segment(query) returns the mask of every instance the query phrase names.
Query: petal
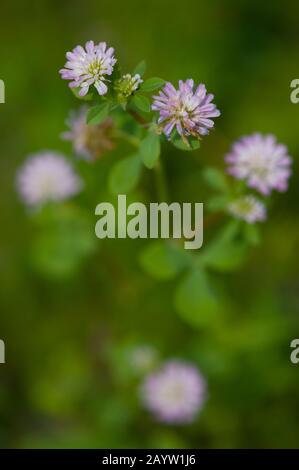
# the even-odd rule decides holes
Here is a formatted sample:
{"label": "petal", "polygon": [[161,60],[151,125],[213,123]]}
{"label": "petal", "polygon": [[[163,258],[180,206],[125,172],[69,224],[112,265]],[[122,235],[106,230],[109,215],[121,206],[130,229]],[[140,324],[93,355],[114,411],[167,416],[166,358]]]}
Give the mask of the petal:
{"label": "petal", "polygon": [[108,89],[106,85],[103,81],[99,80],[100,81],[95,82],[94,85],[97,90],[99,94],[99,95],[103,95],[107,93]]}

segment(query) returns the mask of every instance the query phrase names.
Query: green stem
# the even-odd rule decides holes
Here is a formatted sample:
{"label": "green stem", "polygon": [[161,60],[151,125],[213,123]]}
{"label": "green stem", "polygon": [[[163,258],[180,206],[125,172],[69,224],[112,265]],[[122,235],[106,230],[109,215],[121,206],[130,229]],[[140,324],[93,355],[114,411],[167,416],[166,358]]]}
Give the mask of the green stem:
{"label": "green stem", "polygon": [[140,124],[143,126],[147,126],[149,124],[139,113],[134,110],[130,109],[127,109],[128,113]]}
{"label": "green stem", "polygon": [[[168,192],[166,180],[164,171],[161,160],[159,160],[156,165],[154,169],[156,177],[156,184],[158,195],[159,201],[168,202]],[[140,139],[118,128],[114,133],[115,137],[124,140],[137,149],[139,149],[141,143]]]}

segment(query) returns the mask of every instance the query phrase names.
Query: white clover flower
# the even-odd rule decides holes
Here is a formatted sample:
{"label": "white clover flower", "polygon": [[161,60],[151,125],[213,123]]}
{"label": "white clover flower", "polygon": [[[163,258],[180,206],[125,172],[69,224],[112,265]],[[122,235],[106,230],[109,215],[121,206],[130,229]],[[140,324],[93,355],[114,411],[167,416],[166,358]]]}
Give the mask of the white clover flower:
{"label": "white clover flower", "polygon": [[143,81],[138,73],[133,76],[130,74],[126,74],[121,77],[115,84],[115,90],[117,91],[119,99],[127,99],[133,92],[137,90],[139,86]]}
{"label": "white clover flower", "polygon": [[275,136],[271,135],[262,135],[258,133],[241,138],[234,144],[231,151],[225,158],[226,162],[230,165],[228,171],[232,175],[238,179],[245,180],[248,186],[255,189],[265,195],[270,195],[272,188],[282,192],[287,190],[288,184],[288,180],[291,174],[291,158],[285,145],[278,144]]}
{"label": "white clover flower", "polygon": [[192,422],[203,405],[206,393],[206,385],[204,380],[197,368],[191,364],[176,360],[168,361],[158,372],[155,372],[146,377],[141,389],[141,397],[145,407],[152,412],[155,417],[160,421],[168,423],[176,423],[180,424]]}
{"label": "white clover flower", "polygon": [[105,81],[107,81],[106,75],[111,75],[116,61],[113,55],[114,51],[111,47],[107,49],[106,43],[102,42],[97,45],[95,45],[93,41],[88,41],[85,46],[85,50],[82,46],[75,47],[72,52],[67,52],[66,57],[68,59],[64,68],[60,70],[61,78],[71,81],[69,85],[72,88],[80,87],[79,95],[84,96],[87,94],[91,85],[95,87],[99,95],[104,95],[107,93],[108,89]]}
{"label": "white clover flower", "polygon": [[267,213],[265,205],[259,200],[255,197],[251,195],[247,195],[236,200],[230,203],[228,207],[228,212],[235,217],[239,219],[244,220],[248,223],[253,223],[263,221],[266,219]]}
{"label": "white clover flower", "polygon": [[30,206],[39,206],[47,202],[64,200],[74,195],[80,191],[82,187],[82,181],[75,173],[72,167],[63,155],[52,151],[45,151],[36,154],[29,157],[20,169],[17,175],[17,189],[21,197],[26,204]]}

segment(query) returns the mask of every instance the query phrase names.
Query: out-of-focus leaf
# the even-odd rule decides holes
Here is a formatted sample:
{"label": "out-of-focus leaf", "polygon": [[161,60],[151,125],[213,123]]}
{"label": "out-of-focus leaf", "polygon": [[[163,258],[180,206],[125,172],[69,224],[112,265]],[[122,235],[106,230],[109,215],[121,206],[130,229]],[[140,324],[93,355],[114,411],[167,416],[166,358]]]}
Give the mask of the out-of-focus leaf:
{"label": "out-of-focus leaf", "polygon": [[139,74],[141,76],[145,73],[146,67],[146,63],[143,59],[142,61],[138,63],[134,70],[133,69],[132,75]]}
{"label": "out-of-focus leaf", "polygon": [[201,255],[201,261],[207,266],[216,270],[223,271],[232,271],[240,267],[245,260],[248,252],[248,246],[246,242],[236,236],[238,233],[240,224],[236,221],[232,221],[228,226],[224,228],[217,238],[210,243]]}
{"label": "out-of-focus leaf", "polygon": [[226,209],[229,202],[229,197],[230,196],[221,194],[222,195],[213,196],[215,197],[210,198],[206,205],[208,210],[208,211],[213,212],[222,211]]}
{"label": "out-of-focus leaf", "polygon": [[232,219],[219,233],[218,238],[224,241],[230,241],[237,237],[238,236],[240,232],[241,222],[238,220]]}
{"label": "out-of-focus leaf", "polygon": [[205,272],[202,268],[198,267],[187,274],[187,275],[181,282],[177,288],[175,295],[175,305],[178,312],[182,318],[192,326],[200,327],[204,327],[217,320],[217,315],[219,311],[219,305],[216,297],[210,285]]}
{"label": "out-of-focus leaf", "polygon": [[116,163],[113,167],[109,176],[109,188],[112,193],[117,194],[124,194],[134,189],[138,183],[140,177],[142,165],[140,157],[137,153]]}
{"label": "out-of-focus leaf", "polygon": [[258,225],[256,224],[250,224],[246,223],[245,225],[244,223],[244,233],[246,241],[251,245],[255,246],[259,244],[261,241],[260,231]]}
{"label": "out-of-focus leaf", "polygon": [[52,213],[48,219],[44,218],[39,220],[39,232],[32,246],[32,261],[35,267],[46,276],[59,279],[69,277],[76,273],[83,259],[93,252],[96,247],[97,240],[95,238],[93,232],[93,221],[85,213],[73,207],[65,207],[58,208]]}
{"label": "out-of-focus leaf", "polygon": [[156,279],[165,280],[172,279],[183,269],[190,263],[190,259],[188,253],[182,248],[168,242],[159,240],[151,243],[142,253],[140,259],[140,263],[145,271]]}
{"label": "out-of-focus leaf", "polygon": [[134,95],[131,101],[131,102],[135,108],[139,111],[146,113],[150,112],[150,103],[149,99],[145,96],[139,94],[135,94],[137,95]]}
{"label": "out-of-focus leaf", "polygon": [[165,83],[165,80],[162,79],[157,77],[153,77],[144,81],[140,86],[140,90],[144,92],[151,92],[157,89],[162,87]]}
{"label": "out-of-focus leaf", "polygon": [[246,256],[248,252],[248,247],[244,242],[238,241],[233,242],[228,242],[226,243],[216,242],[208,248],[205,252],[203,256],[204,262],[209,267],[219,271],[233,271],[239,268],[243,264],[246,259]]}
{"label": "out-of-focus leaf", "polygon": [[222,192],[227,192],[229,188],[228,183],[225,176],[221,171],[216,168],[211,167],[207,167],[203,172],[203,177],[209,186],[213,189]]}
{"label": "out-of-focus leaf", "polygon": [[159,158],[160,154],[160,139],[158,135],[156,133],[152,132],[148,132],[147,136],[146,137],[142,142],[140,148],[140,153],[144,164],[147,168],[152,169],[155,165]]}
{"label": "out-of-focus leaf", "polygon": [[87,119],[87,124],[94,125],[99,124],[107,118],[109,112],[110,104],[106,102],[105,102],[98,105],[94,106],[88,110],[86,121]]}

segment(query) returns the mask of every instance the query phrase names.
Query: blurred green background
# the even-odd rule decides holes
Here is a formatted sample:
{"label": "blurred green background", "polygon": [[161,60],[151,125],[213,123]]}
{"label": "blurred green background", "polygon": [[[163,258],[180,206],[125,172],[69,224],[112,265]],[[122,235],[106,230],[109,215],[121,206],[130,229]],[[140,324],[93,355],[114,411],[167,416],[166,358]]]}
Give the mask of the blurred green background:
{"label": "blurred green background", "polygon": [[[0,77],[6,83],[6,103],[0,106],[1,151],[0,168],[0,309],[0,337],[5,341],[7,363],[0,366],[0,443],[1,447],[276,447],[297,447],[299,431],[299,367],[290,363],[290,341],[299,336],[298,221],[298,129],[299,107],[290,102],[290,81],[299,77],[298,30],[299,3],[293,1],[263,2],[259,0],[157,1],[152,2],[95,0],[77,1],[40,0],[31,2],[1,2]],[[175,282],[157,282],[143,272],[138,261],[140,242],[115,241],[101,245],[96,239],[80,266],[71,264],[65,272],[55,265],[49,276],[48,265],[32,260],[32,245],[38,230],[15,193],[15,172],[28,154],[44,149],[56,149],[71,155],[70,145],[59,138],[69,111],[79,105],[57,72],[65,63],[65,52],[89,39],[104,40],[115,48],[124,70],[130,71],[144,57],[148,64],[148,76],[160,76],[174,82],[191,77],[206,83],[223,115],[216,121],[216,129],[197,153],[185,154],[166,146],[163,155],[172,200],[207,200],[200,176],[203,165],[214,165],[224,169],[223,156],[235,138],[255,131],[272,132],[287,145],[294,160],[294,172],[288,193],[275,196],[269,219],[263,228],[263,242],[253,253],[240,272],[219,276],[218,282],[226,292],[229,303],[219,322],[204,330],[192,328],[176,314],[172,301]],[[209,398],[197,421],[190,426],[166,426],[155,422],[139,404],[138,387],[141,379],[130,370],[127,353],[136,346],[147,344],[155,348],[162,359],[177,357],[196,363],[208,381]],[[93,214],[96,204],[107,197],[107,174],[114,156],[96,163],[89,189],[81,197],[91,234],[95,223]],[[151,174],[146,172],[144,185],[150,185]],[[78,163],[78,171],[86,172],[86,165]]]}

